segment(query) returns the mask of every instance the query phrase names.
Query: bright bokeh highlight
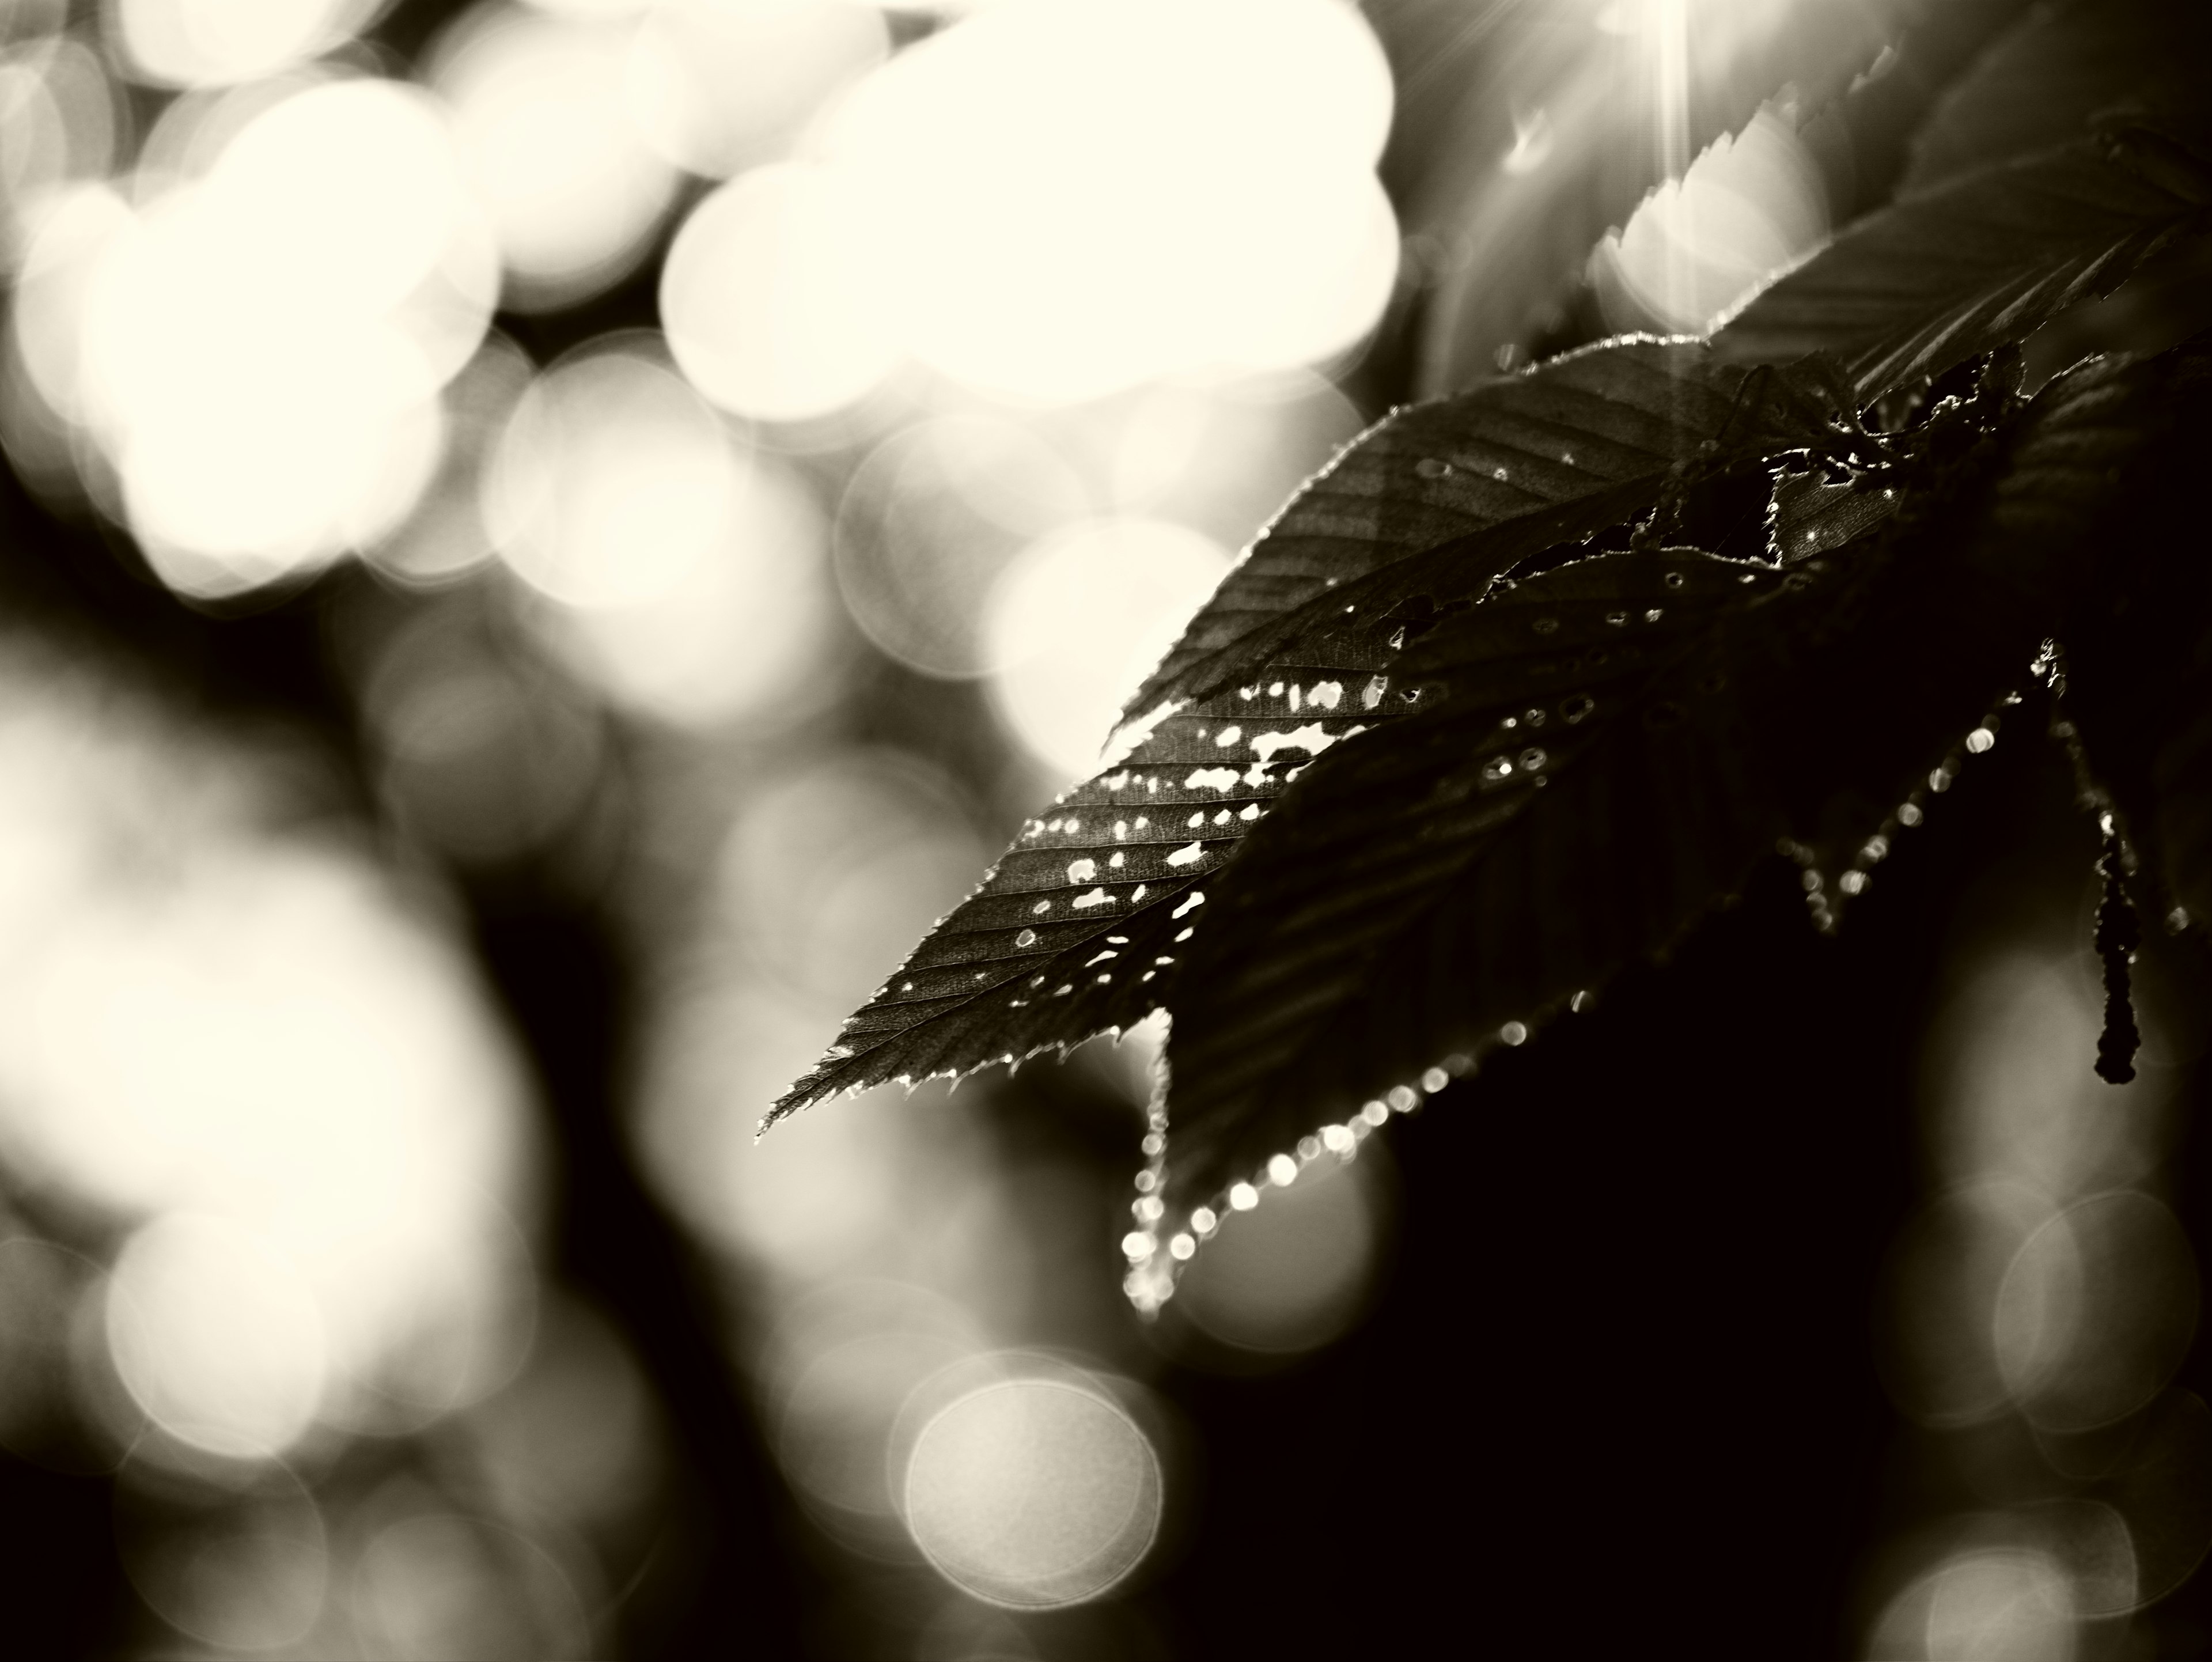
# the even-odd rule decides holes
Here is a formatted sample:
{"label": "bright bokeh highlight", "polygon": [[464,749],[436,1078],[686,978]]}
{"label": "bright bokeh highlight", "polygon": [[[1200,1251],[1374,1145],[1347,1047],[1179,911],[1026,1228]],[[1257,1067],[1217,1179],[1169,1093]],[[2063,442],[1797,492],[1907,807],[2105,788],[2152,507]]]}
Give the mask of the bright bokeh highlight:
{"label": "bright bokeh highlight", "polygon": [[675,195],[677,172],[649,147],[631,119],[623,83],[636,22],[558,16],[493,3],[465,16],[439,48],[428,72],[430,85],[450,106],[466,175],[488,215],[507,278],[505,303],[526,310],[556,310],[606,288],[633,268]]}
{"label": "bright bokeh highlight", "polygon": [[809,164],[788,163],[758,168],[708,197],[689,217],[672,245],[661,275],[660,307],[672,350],[684,371],[708,397],[735,413],[765,421],[798,421],[826,415],[861,399],[892,370],[904,352],[881,294],[884,252],[866,216],[866,204],[843,173]]}
{"label": "bright bokeh highlight", "polygon": [[278,1452],[314,1416],[362,1427],[410,1428],[491,1389],[511,1367],[528,1327],[528,1252],[504,1211],[519,1196],[521,1084],[463,962],[359,856],[285,839],[261,829],[257,771],[242,756],[190,743],[113,694],[100,713],[37,692],[10,667],[9,719],[0,725],[0,1147],[25,1184],[137,1224],[117,1269],[106,1328],[118,1373],[145,1410],[176,1436],[223,1452]]}
{"label": "bright bokeh highlight", "polygon": [[[847,331],[873,339],[888,316],[893,338],[928,367],[967,385],[1034,404],[1079,402],[1178,370],[1214,364],[1272,369],[1317,361],[1353,345],[1378,319],[1396,278],[1396,224],[1373,170],[1391,119],[1392,84],[1377,43],[1354,7],[1334,0],[1013,0],[980,12],[892,58],[834,108],[803,153],[841,182],[805,190],[848,223],[842,229],[811,223],[798,208],[754,205],[747,230],[701,237],[696,282],[772,301],[775,309],[699,332],[714,341],[750,340],[751,356],[820,356],[834,371],[785,361],[768,385],[806,387],[815,403],[865,391]],[[816,247],[867,247],[836,294],[802,280]],[[750,381],[729,373],[702,386],[747,413],[775,413]]]}
{"label": "bright bokeh highlight", "polygon": [[1025,551],[1005,572],[992,592],[983,624],[994,703],[1012,730],[1042,763],[1073,778],[1091,772],[1123,703],[1229,569],[1230,561],[1219,546],[1195,531],[1160,521],[1125,519],[1092,522],[1048,538]]}
{"label": "bright bokeh highlight", "polygon": [[445,121],[428,98],[392,82],[357,80],[311,86],[262,111],[227,142],[203,179],[173,188],[137,212],[97,195],[81,198],[54,216],[31,249],[26,285],[40,295],[15,320],[27,362],[56,410],[88,424],[116,470],[125,515],[158,573],[185,594],[217,597],[309,569],[383,533],[409,509],[434,467],[443,432],[437,393],[480,339],[494,298],[490,249],[459,174]]}
{"label": "bright bokeh highlight", "polygon": [[672,585],[635,601],[550,610],[542,620],[548,639],[579,673],[632,712],[681,727],[707,728],[818,705],[836,624],[835,601],[829,587],[824,517],[804,483],[779,462],[755,456],[740,466],[719,535]]}
{"label": "bright bokeh highlight", "polygon": [[115,1264],[106,1310],[109,1343],[121,1379],[146,1412],[172,1434],[217,1453],[240,1458],[263,1457],[284,1450],[306,1430],[322,1399],[327,1365],[322,1321],[315,1298],[298,1271],[249,1233],[228,1221],[179,1214],[163,1217],[137,1232],[125,1245]]}
{"label": "bright bokeh highlight", "polygon": [[112,92],[96,55],[80,40],[48,36],[0,49],[0,269],[13,269],[49,196],[65,183],[100,179],[109,169],[117,142],[118,113]]}
{"label": "bright bokeh highlight", "polygon": [[939,416],[900,430],[876,447],[853,472],[839,508],[836,530],[836,570],[842,597],[854,620],[880,651],[924,674],[969,678],[985,673],[993,661],[983,617],[994,586],[1026,545],[1091,514],[1097,497],[1090,484],[1050,439],[1028,424],[994,415]]}
{"label": "bright bokeh highlight", "polygon": [[752,482],[745,461],[699,396],[661,362],[651,337],[601,342],[553,366],[526,393],[508,422],[484,484],[484,515],[495,542],[520,576],[552,600],[579,608],[640,607],[670,597],[705,563],[741,557],[745,507]]}
{"label": "bright bokeh highlight", "polygon": [[137,78],[158,85],[191,88],[235,83],[260,77],[330,50],[354,34],[378,9],[374,0],[115,0],[112,9],[129,67]]}
{"label": "bright bokeh highlight", "polygon": [[1058,1379],[1015,1379],[988,1385],[942,1409],[915,1440],[905,1472],[904,1515],[914,1540],[937,1570],[975,1598],[1016,1608],[1052,1608],[1093,1598],[1127,1575],[1144,1558],[1158,1532],[1164,1498],[1159,1460],[1140,1428],[1109,1395]]}
{"label": "bright bokeh highlight", "polygon": [[649,143],[668,161],[695,174],[721,179],[782,149],[799,125],[834,91],[887,58],[890,35],[880,11],[846,0],[663,0],[648,11],[631,47],[625,82],[631,115]]}

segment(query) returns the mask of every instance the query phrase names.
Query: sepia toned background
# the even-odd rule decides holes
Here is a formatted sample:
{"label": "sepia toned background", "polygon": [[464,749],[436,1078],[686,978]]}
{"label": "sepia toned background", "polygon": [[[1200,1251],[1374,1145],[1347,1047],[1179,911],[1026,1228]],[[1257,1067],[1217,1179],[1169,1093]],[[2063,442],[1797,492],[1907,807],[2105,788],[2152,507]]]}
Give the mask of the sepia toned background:
{"label": "sepia toned background", "polygon": [[[2212,1654],[2193,1569],[2212,1540],[2212,1448],[2191,1234],[2208,1202],[2189,1105],[2212,981],[2177,944],[2146,949],[2143,1076],[2122,1091],[2097,1081],[2091,825],[2032,701],[1974,760],[1838,941],[1815,938],[1783,869],[1679,957],[1229,1221],[1156,1324],[1121,1295],[1157,1029],[1019,1069],[817,1106],[755,1144],[758,1118],[1027,819],[1088,770],[1125,695],[1285,496],[1389,408],[1612,332],[1698,332],[1887,187],[1830,101],[1887,65],[1903,7],[1836,0],[1018,0],[925,6],[833,0],[6,0],[0,6],[0,1649],[51,1657],[1095,1659],[1399,1653],[2146,1659]],[[2044,372],[2148,325],[2127,295],[2043,342]],[[1980,853],[1997,825],[2032,832],[2003,867]]]}

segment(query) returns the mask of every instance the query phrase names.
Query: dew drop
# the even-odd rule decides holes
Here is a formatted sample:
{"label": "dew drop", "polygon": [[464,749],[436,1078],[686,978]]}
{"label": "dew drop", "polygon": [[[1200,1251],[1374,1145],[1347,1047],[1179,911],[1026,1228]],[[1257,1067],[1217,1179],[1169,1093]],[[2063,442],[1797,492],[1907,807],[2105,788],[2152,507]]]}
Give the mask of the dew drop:
{"label": "dew drop", "polygon": [[1140,1194],[1150,1194],[1158,1187],[1160,1173],[1149,1169],[1138,1172],[1134,1179],[1134,1186]]}
{"label": "dew drop", "polygon": [[1321,1133],[1321,1142],[1331,1152],[1342,1155],[1356,1146],[1356,1137],[1348,1126],[1342,1124],[1332,1124],[1323,1128]]}
{"label": "dew drop", "polygon": [[1802,873],[1801,881],[1803,888],[1809,894],[1817,894],[1822,889],[1825,880],[1822,874],[1816,869],[1808,869]]}
{"label": "dew drop", "polygon": [[1261,809],[1256,802],[1249,805],[1237,815],[1237,819],[1246,822],[1255,821],[1261,816]]}
{"label": "dew drop", "polygon": [[1586,695],[1576,695],[1563,702],[1560,707],[1561,716],[1570,723],[1577,723],[1587,717],[1595,709],[1595,699]]}
{"label": "dew drop", "polygon": [[1196,1242],[1193,1236],[1187,1233],[1178,1233],[1170,1239],[1169,1249],[1172,1256],[1179,1261],[1187,1261],[1194,1256],[1196,1250]]}
{"label": "dew drop", "polygon": [[1050,901],[1039,901],[1031,908],[1033,915],[1043,915],[1050,910]]}
{"label": "dew drop", "polygon": [[1861,859],[1867,864],[1877,863],[1888,854],[1890,846],[1887,838],[1879,834],[1870,837],[1861,851]]}
{"label": "dew drop", "polygon": [[1525,1042],[1528,1035],[1528,1030],[1524,1024],[1517,1020],[1510,1020],[1503,1025],[1499,1030],[1499,1038],[1509,1046],[1517,1046]]}
{"label": "dew drop", "polygon": [[1987,726],[1976,728],[1967,734],[1965,742],[1966,749],[1971,752],[1978,754],[1984,753],[1992,748],[1996,741],[1996,735]]}
{"label": "dew drop", "polygon": [[1367,1102],[1361,1110],[1361,1117],[1369,1126],[1379,1127],[1388,1120],[1389,1109],[1387,1104],[1378,1099]]}
{"label": "dew drop", "polygon": [[1952,781],[1952,775],[1946,768],[1940,766],[1930,771],[1928,779],[1929,788],[1938,794],[1947,791]]}
{"label": "dew drop", "polygon": [[1519,718],[1515,716],[1507,716],[1503,718],[1500,723],[1501,728],[1509,730],[1516,729],[1519,725]]}
{"label": "dew drop", "polygon": [[1908,802],[1900,806],[1897,812],[1897,819],[1901,825],[1908,828],[1916,827],[1921,824],[1923,817],[1921,810],[1917,805]]}
{"label": "dew drop", "polygon": [[1644,613],[1644,620],[1648,624],[1658,622],[1662,615],[1662,608],[1650,608]]}
{"label": "dew drop", "polygon": [[2188,928],[2191,919],[2185,908],[2177,906],[2168,912],[2165,920],[2166,926],[2170,933],[2179,934]]}
{"label": "dew drop", "polygon": [[1026,948],[1036,944],[1039,938],[1036,930],[1025,928],[1018,934],[1014,943],[1017,948]]}
{"label": "dew drop", "polygon": [[1449,462],[1436,458],[1422,458],[1415,463],[1415,472],[1421,478],[1433,480],[1449,476],[1454,471]]}
{"label": "dew drop", "polygon": [[1443,1068],[1432,1067],[1423,1073],[1420,1082],[1422,1090],[1432,1094],[1443,1090],[1449,1082],[1449,1076]]}
{"label": "dew drop", "polygon": [[1201,1235],[1209,1235],[1218,1227],[1219,1220],[1217,1214],[1209,1207],[1201,1206],[1194,1211],[1190,1221],[1194,1229]]}
{"label": "dew drop", "polygon": [[1606,613],[1604,620],[1607,625],[1616,627],[1624,627],[1629,622],[1629,613],[1625,611],[1617,611]]}
{"label": "dew drop", "polygon": [[1679,571],[1669,571],[1664,575],[1663,581],[1665,586],[1670,589],[1680,589],[1686,581],[1684,574]]}
{"label": "dew drop", "polygon": [[1513,771],[1513,762],[1504,755],[1493,758],[1484,765],[1482,771],[1484,778],[1492,781],[1499,781],[1510,776]]}
{"label": "dew drop", "polygon": [[1310,1135],[1300,1139],[1297,1146],[1297,1153],[1301,1161],[1310,1161],[1320,1157],[1322,1145],[1317,1137]]}
{"label": "dew drop", "polygon": [[1399,1113],[1410,1113],[1419,1104],[1421,1099],[1412,1087],[1402,1084],[1392,1087],[1387,1094],[1387,1099],[1390,1107]]}
{"label": "dew drop", "polygon": [[1234,1210],[1249,1211],[1257,1206],[1259,1198],[1257,1190],[1250,1183],[1240,1182],[1232,1186],[1229,1192],[1229,1203]]}
{"label": "dew drop", "polygon": [[1508,479],[1508,470],[1503,466],[1495,466],[1492,471],[1492,477],[1494,480],[1503,482]]}
{"label": "dew drop", "polygon": [[1843,874],[1838,880],[1838,888],[1848,896],[1860,894],[1867,886],[1869,880],[1867,874],[1853,868]]}
{"label": "dew drop", "polygon": [[1532,747],[1522,752],[1519,759],[1519,764],[1522,770],[1532,772],[1540,770],[1548,759],[1547,753],[1540,748]]}
{"label": "dew drop", "polygon": [[1296,1160],[1286,1154],[1277,1154],[1269,1160],[1267,1168],[1267,1176],[1278,1187],[1286,1187],[1294,1183],[1298,1174],[1298,1166]]}
{"label": "dew drop", "polygon": [[1522,718],[1530,728],[1543,726],[1547,719],[1546,712],[1540,709],[1532,708],[1524,712]]}
{"label": "dew drop", "polygon": [[1133,1261],[1139,1262],[1150,1257],[1153,1251],[1155,1244],[1148,1233],[1142,1231],[1132,1231],[1124,1236],[1121,1245],[1126,1256]]}

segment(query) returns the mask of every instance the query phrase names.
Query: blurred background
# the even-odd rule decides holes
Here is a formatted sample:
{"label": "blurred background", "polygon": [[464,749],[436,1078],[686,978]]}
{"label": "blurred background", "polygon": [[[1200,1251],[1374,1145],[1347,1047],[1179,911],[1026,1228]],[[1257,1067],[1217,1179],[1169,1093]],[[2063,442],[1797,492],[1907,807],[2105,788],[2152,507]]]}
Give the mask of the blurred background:
{"label": "blurred background", "polygon": [[[1081,1659],[1607,1651],[1692,1639],[1702,1655],[2194,1657],[2212,1643],[2187,1578],[2212,1538],[2212,1459],[2191,1237],[2209,1202],[2187,1118],[2208,983],[2178,947],[2147,953],[2148,1064],[2124,1093],[2091,1076],[2099,1001],[2084,907],[2097,839],[2027,705],[1832,942],[1814,938],[1785,869],[1682,956],[1231,1222],[1154,1325],[1119,1288],[1157,1031],[1022,1070],[819,1106],[755,1146],[757,1119],[1027,818],[1087,770],[1121,697],[1297,483],[1392,405],[1619,329],[1697,330],[1888,186],[1888,161],[1830,107],[1893,60],[1898,8],[1843,0],[1007,0],[973,5],[768,0],[0,0],[0,1648],[27,1657]],[[1990,868],[1993,829],[2027,826],[2027,851]]]}

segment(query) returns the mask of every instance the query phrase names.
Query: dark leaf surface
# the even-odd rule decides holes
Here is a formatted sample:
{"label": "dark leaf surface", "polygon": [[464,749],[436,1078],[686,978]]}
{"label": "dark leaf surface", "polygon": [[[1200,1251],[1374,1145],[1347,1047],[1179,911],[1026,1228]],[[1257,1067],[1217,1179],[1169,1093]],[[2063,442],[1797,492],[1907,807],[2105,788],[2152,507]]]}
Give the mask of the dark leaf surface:
{"label": "dark leaf surface", "polygon": [[1121,763],[1071,791],[1026,828],[970,898],[937,926],[890,981],[846,1024],[836,1049],[776,1104],[769,1122],[827,1096],[890,1081],[961,1073],[1133,1025],[1155,1009],[1204,898],[1200,886],[1283,793],[1287,774],[1346,734],[1389,718],[1403,703],[1385,702],[1370,664],[1340,662],[1285,667],[1269,684],[1190,707],[1157,724]]}
{"label": "dark leaf surface", "polygon": [[1779,563],[1793,563],[1842,547],[1869,531],[1896,510],[1901,501],[1897,489],[1875,472],[1859,478],[1832,478],[1820,469],[1782,470],[1774,481],[1769,521],[1769,554]]}
{"label": "dark leaf surface", "polygon": [[2212,136],[2212,105],[2206,98],[2207,74],[2212,74],[2212,9],[2164,0],[2074,0],[2074,3],[2033,10],[1945,93],[1915,137],[1900,195],[1911,197],[1983,167],[2047,149],[2087,136],[2093,121],[2124,113],[2195,142]]}
{"label": "dark leaf surface", "polygon": [[1956,178],[1857,222],[1826,249],[1757,295],[1714,338],[1717,351],[1736,361],[1784,362],[1819,350],[1842,358],[1863,403],[2020,338],[2080,300],[2107,295],[2149,257],[2183,236],[2202,234],[2212,176],[2191,154],[2157,134],[2133,130],[2088,138]]}
{"label": "dark leaf surface", "polygon": [[1260,830],[1224,878],[1183,977],[1172,1038],[1171,1211],[1201,1202],[1318,1125],[1346,1117],[1389,1084],[1410,1083],[1454,1053],[1476,1058],[1510,1022],[1531,1023],[1639,955],[1663,948],[1741,884],[1753,861],[1786,839],[1821,875],[1815,916],[1857,886],[1897,828],[1893,816],[2028,663],[2035,637],[2027,613],[1965,553],[1958,514],[1901,514],[1843,549],[1782,571],[1678,550],[1609,554],[1562,567],[1493,597],[1408,652],[1399,674],[1431,679],[1442,703],[1328,756],[1298,782],[1294,808]]}
{"label": "dark leaf surface", "polygon": [[1478,594],[1486,581],[1533,552],[1634,516],[1650,506],[1673,466],[1694,460],[1737,418],[1730,445],[1753,451],[1822,435],[1816,405],[1785,399],[1739,400],[1747,372],[1695,343],[1636,338],[1602,344],[1440,401],[1401,411],[1364,435],[1293,499],[1255,544],[1128,705],[1131,716],[1246,679],[1311,636],[1352,600],[1374,618],[1413,594],[1443,600]]}
{"label": "dark leaf surface", "polygon": [[831,1053],[775,1105],[771,1120],[823,1097],[889,1081],[956,1074],[1131,1026],[1160,1006],[1192,934],[1206,880],[1267,812],[1294,770],[1346,735],[1405,714],[1413,705],[1387,679],[1406,631],[1444,603],[1468,603],[1517,561],[1644,513],[1677,466],[1839,439],[1820,374],[1779,375],[1717,364],[1701,344],[1639,339],[1607,344],[1455,399],[1409,411],[1370,432],[1297,497],[1204,611],[1153,682],[1151,699],[1195,697],[1152,725],[1124,761],[1071,792],[1026,829],[973,896],[939,924],[896,976],[847,1024]]}

